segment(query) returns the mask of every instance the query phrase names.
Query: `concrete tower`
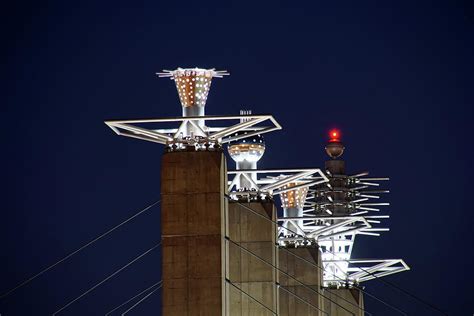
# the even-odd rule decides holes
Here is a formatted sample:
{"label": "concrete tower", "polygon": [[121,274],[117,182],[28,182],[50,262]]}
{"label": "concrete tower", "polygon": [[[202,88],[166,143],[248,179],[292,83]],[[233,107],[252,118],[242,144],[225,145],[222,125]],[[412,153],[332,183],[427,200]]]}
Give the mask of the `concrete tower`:
{"label": "concrete tower", "polygon": [[215,143],[207,144],[204,139],[206,127],[204,118],[207,96],[213,78],[225,73],[202,69],[179,69],[167,73],[175,82],[182,106],[183,117],[203,117],[195,121],[185,121],[175,134],[179,142],[171,145],[171,149],[163,155],[161,169],[161,178],[163,261],[162,277],[163,281],[163,315],[223,315],[226,309],[225,294],[225,223],[226,201],[224,196],[226,192],[226,164],[223,152]]}
{"label": "concrete tower", "polygon": [[[229,225],[229,278],[231,282],[244,291],[230,291],[230,315],[240,316],[245,315],[266,315],[270,313],[277,313],[278,309],[277,275],[275,268],[277,264],[276,233],[276,210],[273,201],[258,194],[257,162],[261,159],[265,152],[265,143],[262,135],[258,134],[230,142],[227,151],[236,164],[236,169],[240,172],[234,179],[235,188],[240,194],[229,202],[229,215],[228,219]],[[249,132],[244,131],[233,134],[235,136],[247,136]],[[241,111],[241,115],[250,115],[252,111]],[[245,122],[247,118],[243,117],[240,122]]]}
{"label": "concrete tower", "polygon": [[[107,125],[119,135],[165,145],[161,166],[161,213],[163,260],[162,266],[163,294],[162,315],[201,315],[212,316],[236,314],[236,310],[252,311],[255,307],[253,301],[243,301],[242,297],[254,297],[251,293],[264,291],[263,299],[268,297],[268,307],[275,306],[274,271],[270,269],[251,277],[245,277],[239,269],[239,280],[231,282],[231,273],[245,264],[246,271],[254,271],[253,260],[234,257],[231,251],[230,236],[233,232],[241,244],[248,242],[249,246],[262,247],[266,243],[275,243],[275,228],[269,227],[259,232],[257,228],[258,223],[237,212],[233,220],[228,208],[228,188],[226,159],[221,145],[232,142],[244,144],[245,139],[280,129],[280,125],[269,115],[205,116],[206,101],[213,78],[220,78],[228,73],[212,69],[190,68],[176,70],[159,73],[159,77],[168,77],[175,82],[182,108],[182,116],[174,118],[105,121]],[[259,211],[266,216],[272,217],[273,208],[263,203]],[[160,128],[154,125],[179,123],[179,128]],[[262,252],[275,262],[275,252]],[[231,297],[232,292],[239,292],[239,298]],[[255,151],[252,145],[247,154]]]}
{"label": "concrete tower", "polygon": [[321,292],[322,280],[322,269],[317,268],[322,266],[320,252],[316,243],[311,239],[300,239],[304,234],[304,209],[310,187],[302,186],[306,181],[294,181],[283,187],[286,191],[280,194],[280,198],[283,210],[283,222],[279,240],[280,247],[279,252],[280,280],[282,291],[280,291],[280,309],[281,315],[309,315],[320,316],[324,315],[323,310],[323,304]]}

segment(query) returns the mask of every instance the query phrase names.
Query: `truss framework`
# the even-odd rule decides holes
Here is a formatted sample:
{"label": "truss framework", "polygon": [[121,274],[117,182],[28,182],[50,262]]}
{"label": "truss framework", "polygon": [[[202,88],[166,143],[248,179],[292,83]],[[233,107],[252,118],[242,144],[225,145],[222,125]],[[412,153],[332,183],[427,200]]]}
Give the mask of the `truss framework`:
{"label": "truss framework", "polygon": [[[347,279],[350,284],[358,283],[393,274],[405,271],[410,270],[409,266],[401,259],[351,259],[347,260],[327,260],[323,262],[326,271],[326,266],[341,264],[348,264],[346,280]],[[329,273],[323,277],[326,284],[339,283],[340,279],[336,278]]]}
{"label": "truss framework", "polygon": [[[228,182],[228,189],[230,197],[234,199],[245,198],[250,199],[254,197],[259,198],[278,195],[298,188],[309,187],[328,182],[327,175],[318,168],[303,168],[301,169],[267,169],[263,170],[253,169],[228,171],[228,175],[230,179]],[[240,191],[236,189],[237,184],[240,177],[245,177],[252,185],[252,189]],[[289,189],[288,184],[298,182],[299,184],[290,188]],[[256,175],[256,179],[252,179],[252,175]],[[248,134],[244,136],[248,138]]]}
{"label": "truss framework", "polygon": [[[118,135],[134,138],[166,145],[173,149],[183,149],[190,146],[194,146],[198,149],[203,149],[216,146],[236,140],[241,139],[282,129],[279,123],[274,119],[272,115],[236,115],[232,116],[201,116],[147,119],[125,120],[111,120],[104,122]],[[179,128],[164,129],[146,128],[139,125],[161,124],[166,123],[179,123]],[[213,127],[200,124],[204,121],[207,124],[215,121],[238,122],[226,127],[219,126]],[[188,136],[183,133],[188,125],[192,125],[195,134]],[[247,131],[246,135],[234,135],[241,131]]]}
{"label": "truss framework", "polygon": [[[368,173],[364,172],[351,176],[340,176],[327,173],[330,182],[319,184],[310,190],[304,205],[303,217],[285,217],[277,219],[282,224],[279,230],[279,243],[283,246],[289,244],[300,246],[306,245],[310,241],[318,244],[320,248],[322,261],[324,269],[323,277],[325,286],[336,286],[349,285],[408,270],[409,268],[402,259],[382,259],[360,260],[352,259],[352,252],[356,235],[380,236],[380,233],[390,229],[382,227],[375,227],[375,224],[380,224],[382,219],[390,218],[388,215],[369,215],[369,212],[380,212],[380,206],[386,206],[390,203],[380,202],[371,202],[372,199],[380,199],[380,194],[389,192],[385,190],[373,190],[372,188],[380,186],[379,182],[389,180],[388,178],[367,178]],[[347,185],[335,187],[331,186],[331,178],[340,181],[344,181]],[[296,231],[288,231],[286,223],[293,223],[292,227],[297,227]],[[332,198],[335,194],[344,195],[345,199],[336,200]],[[332,214],[335,209],[340,214]],[[344,214],[340,215],[341,209],[344,210]]]}
{"label": "truss framework", "polygon": [[[303,220],[303,224],[302,228],[303,234],[290,238],[281,236],[280,241],[285,241],[292,240],[294,241],[310,239],[320,242],[334,238],[338,238],[355,235],[362,232],[373,231],[372,225],[362,216],[351,216],[331,217],[331,221],[339,221],[334,224],[329,224],[328,217],[314,216],[307,215],[309,216],[297,217],[286,217],[277,219],[280,222],[293,222],[299,220],[299,221]],[[279,227],[280,233],[283,233],[285,229],[284,227]],[[286,233],[290,234],[293,232],[288,232]]]}

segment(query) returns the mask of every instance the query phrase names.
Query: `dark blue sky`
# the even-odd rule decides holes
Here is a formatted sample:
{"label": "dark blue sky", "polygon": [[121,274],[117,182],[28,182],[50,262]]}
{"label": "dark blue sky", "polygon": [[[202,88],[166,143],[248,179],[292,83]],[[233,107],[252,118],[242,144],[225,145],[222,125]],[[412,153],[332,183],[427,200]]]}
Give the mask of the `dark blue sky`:
{"label": "dark blue sky", "polygon": [[[155,76],[156,71],[178,67],[213,67],[230,70],[232,76],[213,82],[207,106],[207,114],[235,114],[242,108],[258,113],[272,113],[285,129],[267,136],[267,152],[260,164],[263,168],[324,166],[326,131],[335,126],[342,130],[349,172],[370,171],[373,176],[390,176],[389,232],[379,238],[359,237],[354,250],[355,257],[404,258],[413,270],[387,278],[447,311],[451,315],[471,315],[474,311],[472,296],[473,242],[472,169],[474,41],[474,11],[470,3],[451,1],[290,2],[150,1],[145,3],[113,1],[49,2],[43,1],[2,8],[1,131],[3,182],[0,230],[1,250],[0,291],[3,292],[158,198],[162,146],[118,137],[103,124],[104,119],[179,116],[180,107],[173,83]],[[155,208],[79,255],[0,302],[1,315],[47,315],[155,243],[160,237],[159,208]],[[68,309],[62,315],[100,315],[160,278],[160,251],[156,251]],[[376,281],[366,282],[367,290],[414,315],[435,315],[432,311]],[[137,308],[135,315],[156,315],[160,303],[159,294]],[[382,305],[366,297],[367,309],[377,315],[398,315]]]}

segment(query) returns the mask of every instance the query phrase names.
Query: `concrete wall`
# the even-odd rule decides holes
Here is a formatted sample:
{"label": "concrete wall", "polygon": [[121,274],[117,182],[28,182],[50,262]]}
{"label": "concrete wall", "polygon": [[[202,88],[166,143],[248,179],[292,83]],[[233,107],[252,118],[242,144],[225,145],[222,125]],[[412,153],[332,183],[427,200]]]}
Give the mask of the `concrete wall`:
{"label": "concrete wall", "polygon": [[[228,236],[232,242],[227,242],[228,250],[228,268],[227,278],[242,291],[229,286],[229,315],[241,316],[246,315],[274,315],[277,311],[277,297],[276,280],[277,276],[275,268],[277,264],[275,243],[276,239],[276,225],[269,220],[275,221],[275,208],[273,202],[269,201],[244,203],[251,211],[238,203],[234,202],[229,202],[228,223]],[[255,300],[263,304],[266,308],[255,302]]]}
{"label": "concrete wall", "polygon": [[[243,203],[254,212],[237,203],[228,203],[225,197],[227,182],[225,159],[222,152],[188,152],[170,152],[163,155],[161,172],[163,264],[163,315],[211,316],[226,315],[264,316],[277,314],[283,316],[297,315],[320,316],[319,307],[332,316],[363,315],[363,311],[347,302],[363,307],[363,298],[360,291],[351,289],[321,290],[322,272],[313,265],[321,265],[318,248],[304,247],[276,250],[276,226],[268,220],[276,221],[275,205],[270,201]],[[290,278],[286,274],[322,293],[330,299],[325,299]],[[264,262],[241,248],[262,258]],[[226,283],[226,278],[231,281],[234,287]],[[279,267],[284,273],[278,271],[271,265]],[[236,244],[225,240],[225,235]],[[277,282],[282,286],[279,290],[276,286]]]}
{"label": "concrete wall", "polygon": [[339,289],[326,289],[322,292],[326,298],[323,298],[324,304],[324,309],[329,315],[334,316],[364,316],[364,305],[363,294],[360,290],[356,289],[349,289],[341,288]]}
{"label": "concrete wall", "polygon": [[224,246],[224,216],[227,203],[224,197],[226,190],[226,169],[224,155],[220,152],[212,152],[208,151],[196,152],[171,152],[163,154],[161,174],[161,209],[163,252],[162,274],[163,284],[163,315],[175,316],[180,315],[191,315],[214,316],[223,315],[225,311]]}
{"label": "concrete wall", "polygon": [[317,316],[324,315],[321,311],[323,308],[322,297],[316,293],[321,292],[320,288],[322,280],[322,270],[315,267],[320,264],[320,254],[317,247],[299,247],[297,248],[280,248],[278,253],[279,259],[279,282],[280,284],[279,297],[280,316],[285,316],[300,315]]}

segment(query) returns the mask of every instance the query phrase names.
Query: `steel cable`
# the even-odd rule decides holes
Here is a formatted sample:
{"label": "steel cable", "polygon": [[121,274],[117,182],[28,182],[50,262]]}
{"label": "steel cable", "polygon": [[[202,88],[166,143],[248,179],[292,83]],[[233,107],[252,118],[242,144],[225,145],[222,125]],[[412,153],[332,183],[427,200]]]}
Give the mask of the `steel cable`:
{"label": "steel cable", "polygon": [[126,301],[119,305],[114,308],[105,314],[104,316],[107,316],[124,306],[126,305],[140,296],[145,293],[157,286],[160,286],[160,288],[163,281],[159,281],[157,282],[143,290]]}
{"label": "steel cable", "polygon": [[147,299],[162,287],[162,284],[160,284],[157,288],[153,290],[128,309],[120,315],[122,316],[126,315],[128,312],[132,311],[135,307],[139,305]]}
{"label": "steel cable", "polygon": [[[291,279],[295,281],[306,289],[310,290],[310,291],[320,295],[325,298],[329,300],[345,310],[355,316],[355,314],[337,303],[333,301],[316,290],[311,288],[307,285],[296,279],[296,278],[285,272],[281,269],[272,264],[263,258],[254,253],[246,248],[240,245],[236,242],[232,240],[228,237],[224,238],[231,243],[236,246],[263,262],[267,264],[278,271],[282,273]],[[329,314],[320,309],[316,307],[315,308],[324,313],[328,315],[330,315]],[[360,307],[353,304],[355,306],[359,308],[361,308]],[[283,287],[280,284],[279,287]]]}
{"label": "steel cable", "polygon": [[28,279],[24,281],[15,287],[9,290],[0,296],[0,299],[3,299],[15,291],[22,287],[26,285],[46,272],[50,270],[73,256],[96,242],[130,221],[148,210],[159,203],[160,201],[159,199],[130,217],[117,225],[108,230],[92,240],[75,250],[56,262],[45,268]]}
{"label": "steel cable", "polygon": [[85,296],[110,279],[137,261],[161,245],[161,241],[160,241],[152,247],[147,250],[114,272],[101,281],[82,293],[77,297],[70,301],[55,312],[52,315],[52,316],[56,315],[80,299]]}
{"label": "steel cable", "polygon": [[274,315],[278,316],[279,315],[272,310],[259,301],[249,294],[238,287],[232,282],[228,279],[226,279],[226,282],[235,288],[248,297],[257,303],[264,308],[269,311]]}

